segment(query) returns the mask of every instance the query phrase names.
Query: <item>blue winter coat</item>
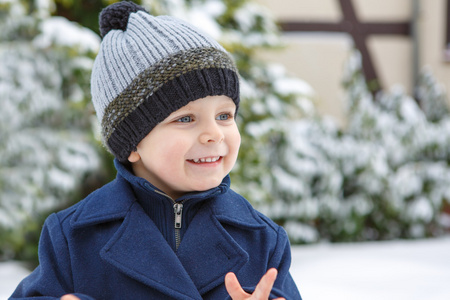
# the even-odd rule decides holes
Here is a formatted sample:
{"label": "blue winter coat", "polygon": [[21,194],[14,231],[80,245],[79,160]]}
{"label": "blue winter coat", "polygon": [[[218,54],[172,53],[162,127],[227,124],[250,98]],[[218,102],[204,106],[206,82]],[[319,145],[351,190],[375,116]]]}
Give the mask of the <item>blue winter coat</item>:
{"label": "blue winter coat", "polygon": [[246,200],[229,188],[229,177],[225,178],[220,187],[190,197],[189,201],[204,200],[192,219],[177,250],[173,249],[137,200],[131,185],[119,172],[117,178],[71,208],[49,216],[42,231],[39,247],[40,265],[26,278],[22,281],[10,299],[24,299],[30,297],[41,299],[54,299],[68,293],[73,293],[83,299],[229,299],[224,283],[225,273],[234,272],[245,291],[253,291],[263,274],[271,267],[277,268],[279,273],[270,297],[284,297],[288,299],[302,299],[289,272],[291,259],[289,241],[283,229],[252,208]]}

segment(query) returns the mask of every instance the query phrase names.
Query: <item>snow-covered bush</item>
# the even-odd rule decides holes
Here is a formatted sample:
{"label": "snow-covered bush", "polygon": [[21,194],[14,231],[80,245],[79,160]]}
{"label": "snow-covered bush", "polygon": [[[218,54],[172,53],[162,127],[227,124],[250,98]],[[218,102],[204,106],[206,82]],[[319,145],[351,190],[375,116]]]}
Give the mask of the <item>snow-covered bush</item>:
{"label": "snow-covered bush", "polygon": [[0,207],[0,256],[9,256],[14,247],[18,247],[25,242],[23,232],[24,228],[39,227],[31,224],[39,223],[42,214],[68,204],[86,174],[99,166],[99,156],[92,138],[92,110],[87,104],[89,92],[89,76],[93,54],[98,50],[99,38],[90,31],[61,17],[49,17],[48,1],[25,2],[19,1],[0,1],[0,8],[0,78]]}
{"label": "snow-covered bush", "polygon": [[[259,50],[280,46],[278,30],[269,12],[250,0],[140,0],[152,14],[170,14],[192,22],[220,41],[235,57],[241,76],[241,102],[238,118],[242,139],[238,163],[232,173],[233,187],[265,213],[284,226],[294,242],[306,243],[326,239],[333,241],[366,240],[437,235],[450,226],[450,217],[442,213],[442,207],[450,198],[449,151],[450,119],[444,91],[426,71],[415,92],[420,104],[397,88],[374,99],[361,76],[360,58],[356,55],[350,60],[345,78],[349,101],[348,128],[342,129],[328,119],[318,115],[310,98],[313,92],[306,82],[288,76],[282,67],[260,61],[255,53]],[[99,167],[105,169],[106,162],[101,162],[91,140],[93,111],[89,103],[89,76],[93,55],[97,50],[99,39],[83,28],[58,17],[50,17],[48,12],[53,4],[53,0],[44,0],[23,2],[0,0],[0,102],[0,153],[3,159],[0,164],[0,255],[8,256],[8,246],[3,243],[6,233],[13,243],[24,243],[26,230],[39,230],[39,222],[29,222],[24,226],[12,226],[68,202],[87,173]],[[35,3],[34,9],[22,7],[22,3]],[[57,1],[70,6],[71,1]],[[105,0],[104,4],[116,1]],[[36,244],[35,235],[31,244]]]}
{"label": "snow-covered bush", "polygon": [[326,239],[333,241],[344,241],[426,237],[442,234],[449,227],[443,222],[449,218],[443,213],[443,206],[450,201],[450,116],[444,108],[445,98],[442,88],[433,80],[429,72],[424,72],[417,88],[422,106],[429,109],[421,110],[415,99],[408,96],[398,87],[380,94],[374,99],[368,90],[361,72],[360,58],[358,52],[349,61],[345,81],[349,99],[348,127],[342,130],[333,123],[323,117],[306,118],[287,124],[274,156],[277,163],[272,168],[272,176],[276,179],[272,189],[273,200],[259,208],[284,225],[294,241],[306,243]]}

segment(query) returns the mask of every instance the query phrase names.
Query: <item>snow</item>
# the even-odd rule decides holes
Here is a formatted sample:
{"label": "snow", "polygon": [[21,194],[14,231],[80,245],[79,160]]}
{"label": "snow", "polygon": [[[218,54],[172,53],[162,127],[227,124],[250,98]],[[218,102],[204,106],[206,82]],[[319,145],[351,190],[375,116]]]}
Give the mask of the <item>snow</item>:
{"label": "snow", "polygon": [[417,299],[442,300],[450,298],[450,291],[448,287],[448,282],[450,278],[450,237],[428,240],[410,241],[371,242],[356,244],[328,244],[297,247],[293,249],[293,257],[294,265],[291,271],[298,285],[304,299],[312,299],[316,300],[327,299],[337,300],[341,299],[350,300],[393,299],[400,300],[404,299],[413,300]]}
{"label": "snow", "polygon": [[40,25],[41,26],[42,34],[38,35],[34,41],[36,45],[42,48],[50,47],[53,42],[61,46],[74,47],[78,46],[82,52],[91,51],[95,53],[99,51],[100,38],[92,31],[62,17],[53,17],[43,21]]}
{"label": "snow", "polygon": [[271,79],[272,79],[275,92],[281,95],[286,96],[292,94],[296,94],[310,96],[314,95],[314,91],[312,87],[306,82],[298,78],[291,77],[287,77],[287,71],[283,66],[279,64],[272,63],[267,65],[267,70]]}
{"label": "snow", "polygon": [[[444,237],[425,240],[374,242],[339,244],[321,244],[302,246],[293,246],[292,251],[292,262],[291,273],[299,288],[304,300],[376,300],[382,299],[409,300],[448,300],[450,296],[450,291],[448,283],[450,276],[450,237]],[[28,272],[19,262],[2,262],[0,266],[0,300],[5,299],[12,293],[15,287]]]}
{"label": "snow", "polygon": [[11,295],[17,285],[24,277],[28,275],[29,272],[25,269],[23,265],[17,262],[0,262],[0,300],[7,299]]}

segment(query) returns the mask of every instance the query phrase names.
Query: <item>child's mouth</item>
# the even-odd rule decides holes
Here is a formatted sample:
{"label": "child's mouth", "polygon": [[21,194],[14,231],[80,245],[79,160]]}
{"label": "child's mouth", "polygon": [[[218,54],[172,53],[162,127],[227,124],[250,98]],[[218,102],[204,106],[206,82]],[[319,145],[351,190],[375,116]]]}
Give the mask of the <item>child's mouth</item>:
{"label": "child's mouth", "polygon": [[215,157],[211,157],[199,158],[187,160],[191,162],[192,162],[196,164],[207,163],[213,163],[221,160],[222,158],[222,156],[217,156]]}

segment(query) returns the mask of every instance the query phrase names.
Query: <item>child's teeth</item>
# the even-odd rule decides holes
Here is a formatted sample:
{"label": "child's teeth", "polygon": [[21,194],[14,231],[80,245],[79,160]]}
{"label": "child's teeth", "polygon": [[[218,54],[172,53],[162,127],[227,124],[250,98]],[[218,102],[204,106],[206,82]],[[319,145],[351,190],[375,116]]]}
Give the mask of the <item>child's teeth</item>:
{"label": "child's teeth", "polygon": [[211,158],[212,157],[208,158],[204,158],[194,159],[192,160],[196,163],[202,163],[209,162],[207,163],[214,162],[215,162],[219,160],[220,156],[219,157]]}

